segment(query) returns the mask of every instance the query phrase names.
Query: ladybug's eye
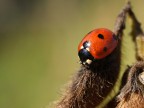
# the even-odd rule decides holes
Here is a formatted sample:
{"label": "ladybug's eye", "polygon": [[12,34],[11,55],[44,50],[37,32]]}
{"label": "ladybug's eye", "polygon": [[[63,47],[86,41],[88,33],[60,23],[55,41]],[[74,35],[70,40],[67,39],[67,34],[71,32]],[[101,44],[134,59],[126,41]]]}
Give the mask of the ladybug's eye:
{"label": "ladybug's eye", "polygon": [[98,36],[100,39],[104,39],[104,36],[102,34],[98,34]]}

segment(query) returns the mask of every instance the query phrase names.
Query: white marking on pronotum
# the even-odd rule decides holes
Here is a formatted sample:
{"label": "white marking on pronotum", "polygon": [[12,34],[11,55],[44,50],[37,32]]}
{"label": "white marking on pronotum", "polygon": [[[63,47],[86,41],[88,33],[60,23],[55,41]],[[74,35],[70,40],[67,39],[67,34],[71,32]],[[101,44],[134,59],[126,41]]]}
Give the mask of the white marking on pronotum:
{"label": "white marking on pronotum", "polygon": [[90,42],[89,43],[88,41],[87,46],[90,46]]}
{"label": "white marking on pronotum", "polygon": [[90,49],[88,48],[85,49],[88,51],[90,51]]}
{"label": "white marking on pronotum", "polygon": [[143,84],[144,84],[144,72],[143,72],[141,73],[140,73],[138,77],[140,82]]}
{"label": "white marking on pronotum", "polygon": [[83,62],[84,66],[86,63],[87,62]]}
{"label": "white marking on pronotum", "polygon": [[83,49],[85,47],[81,46],[80,49]]}
{"label": "white marking on pronotum", "polygon": [[86,63],[91,64],[92,60],[88,59],[87,58]]}

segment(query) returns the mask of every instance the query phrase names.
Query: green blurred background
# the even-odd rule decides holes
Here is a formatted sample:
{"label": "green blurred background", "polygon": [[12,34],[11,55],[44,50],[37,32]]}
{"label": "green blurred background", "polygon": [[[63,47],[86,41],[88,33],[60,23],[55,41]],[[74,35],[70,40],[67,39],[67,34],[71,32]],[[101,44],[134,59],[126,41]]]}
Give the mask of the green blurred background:
{"label": "green blurred background", "polygon": [[[44,108],[60,97],[60,89],[69,81],[71,77],[79,68],[77,52],[77,46],[82,38],[86,34],[93,29],[100,27],[104,27],[108,28],[112,30],[115,22],[116,17],[127,0],[60,0],[0,0],[0,108]],[[132,0],[132,5],[135,12],[139,20],[144,23],[144,0],[135,1],[137,0]],[[144,28],[144,25],[141,26]]]}

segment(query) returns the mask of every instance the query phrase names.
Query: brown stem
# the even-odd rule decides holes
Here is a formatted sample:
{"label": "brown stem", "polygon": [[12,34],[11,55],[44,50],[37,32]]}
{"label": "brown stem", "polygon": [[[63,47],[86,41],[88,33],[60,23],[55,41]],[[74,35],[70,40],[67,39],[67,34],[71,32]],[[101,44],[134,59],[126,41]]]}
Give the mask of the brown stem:
{"label": "brown stem", "polygon": [[[132,30],[131,34],[133,37],[133,41],[135,42],[136,46],[136,56],[139,61],[135,63],[132,67],[129,67],[126,71],[125,76],[124,74],[121,86],[122,84],[122,89],[117,97],[118,104],[116,106],[116,103],[115,98],[112,102],[115,104],[116,108],[129,108],[127,107],[134,108],[142,108],[144,107],[143,102],[144,104],[144,71],[143,73],[144,67],[144,36],[142,28],[141,30],[141,25],[137,19],[134,13],[130,7],[128,11],[128,14],[132,20]],[[127,81],[124,80],[127,78]],[[111,105],[111,104],[112,103],[108,104]],[[140,61],[141,60],[143,61]]]}
{"label": "brown stem", "polygon": [[[116,49],[108,56],[103,59],[94,61],[90,66],[91,67],[86,67],[82,65],[81,68],[73,79],[71,84],[60,101],[57,105],[57,108],[94,108],[100,104],[103,101],[113,88],[119,74],[120,66],[120,49],[121,43],[120,41]],[[118,38],[119,39],[121,38],[125,23],[126,14],[130,7],[129,2],[122,10],[118,16],[116,22],[114,29],[114,32],[115,34]]]}
{"label": "brown stem", "polygon": [[129,11],[131,7],[130,2],[128,2],[121,11],[117,17],[114,28],[114,32],[116,36],[117,36],[120,40],[123,33],[123,31],[125,27],[125,21],[127,12]]}
{"label": "brown stem", "polygon": [[104,59],[94,62],[92,64],[89,68],[82,66],[81,68],[72,82],[71,86],[68,89],[62,100],[59,103],[57,107],[60,108],[95,108],[95,106],[99,105],[104,98],[106,97],[113,87],[118,75],[118,72],[120,67],[119,62],[120,62],[119,55],[119,48],[117,48],[112,54],[108,56]]}
{"label": "brown stem", "polygon": [[[120,93],[117,97],[117,99],[118,103],[116,108],[144,108],[144,87],[143,82],[141,82],[139,78],[138,78],[141,73],[143,73],[144,67],[144,61],[138,61],[140,62],[136,62],[131,68],[128,75],[127,81],[125,85],[120,92]],[[140,78],[142,78],[144,80],[142,75],[141,77],[140,75]]]}
{"label": "brown stem", "polygon": [[[128,12],[131,8],[130,2],[127,2],[123,9],[121,10],[116,19],[115,25],[114,28],[114,32],[117,37],[119,40],[119,53],[121,49],[121,41],[123,37],[122,38],[123,32],[124,28],[125,30],[125,25],[126,17]],[[114,93],[112,92],[108,94],[111,96],[111,99],[107,99],[110,97],[105,98],[101,104],[100,103],[100,107],[104,107],[104,106],[108,108],[111,107],[109,108],[114,108],[116,104],[115,99],[116,93],[119,91],[115,91],[116,92]],[[116,87],[117,86],[119,88],[120,88],[117,84],[115,87],[114,85],[115,88],[112,88],[115,90]],[[119,74],[119,73],[120,72],[116,73]]]}

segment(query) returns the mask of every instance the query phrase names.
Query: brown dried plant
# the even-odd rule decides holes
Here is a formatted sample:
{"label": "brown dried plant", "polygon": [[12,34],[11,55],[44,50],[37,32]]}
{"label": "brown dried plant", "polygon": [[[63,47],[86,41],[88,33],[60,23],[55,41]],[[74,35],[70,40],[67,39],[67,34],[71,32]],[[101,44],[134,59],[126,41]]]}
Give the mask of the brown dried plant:
{"label": "brown dried plant", "polygon": [[123,75],[128,80],[123,83],[122,84],[122,89],[115,100],[115,97],[113,100],[113,104],[105,105],[105,107],[112,108],[112,107],[123,108],[135,108],[144,108],[144,97],[144,89],[143,82],[144,75],[142,74],[144,67],[144,37],[143,32],[140,26],[140,24],[136,18],[134,13],[131,8],[130,2],[127,2],[127,3],[118,15],[114,28],[114,33],[117,37],[119,41],[119,43],[116,49],[108,56],[103,59],[96,61],[92,62],[92,64],[88,67],[82,65],[80,69],[73,78],[70,84],[64,93],[62,97],[56,105],[56,108],[94,108],[101,104],[106,98],[109,94],[113,88],[117,80],[120,71],[121,59],[121,41],[123,33],[123,31],[125,28],[125,20],[127,15],[129,15],[133,22],[132,31],[133,41],[135,42],[136,48],[136,57],[138,61],[132,66],[128,69],[127,68],[128,76]]}

